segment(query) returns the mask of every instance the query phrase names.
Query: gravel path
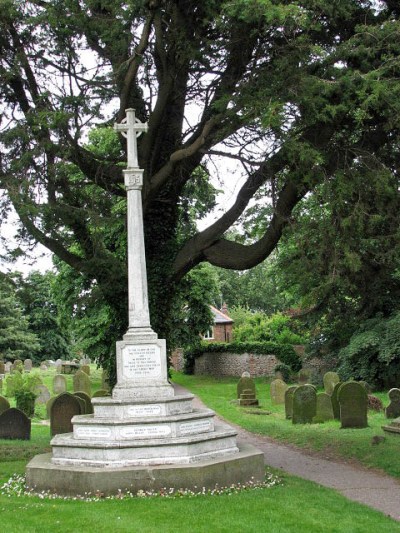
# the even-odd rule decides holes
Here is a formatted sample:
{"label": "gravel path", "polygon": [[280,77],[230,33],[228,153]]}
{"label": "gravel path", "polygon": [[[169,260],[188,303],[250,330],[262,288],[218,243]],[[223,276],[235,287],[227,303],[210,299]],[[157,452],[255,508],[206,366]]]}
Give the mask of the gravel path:
{"label": "gravel path", "polygon": [[[328,460],[320,457],[315,454],[311,455],[299,449],[279,443],[268,437],[251,433],[238,426],[229,422],[230,426],[234,427],[238,433],[238,440],[248,442],[264,452],[265,464],[305,479],[313,481],[327,487],[335,489],[350,499],[367,505],[380,511],[400,522],[400,482],[390,476],[374,472],[362,467],[351,465],[343,462]],[[196,396],[193,402],[194,407],[204,407],[203,403]],[[173,384],[177,394],[189,391],[178,385]],[[399,441],[399,458],[400,456],[400,439]]]}

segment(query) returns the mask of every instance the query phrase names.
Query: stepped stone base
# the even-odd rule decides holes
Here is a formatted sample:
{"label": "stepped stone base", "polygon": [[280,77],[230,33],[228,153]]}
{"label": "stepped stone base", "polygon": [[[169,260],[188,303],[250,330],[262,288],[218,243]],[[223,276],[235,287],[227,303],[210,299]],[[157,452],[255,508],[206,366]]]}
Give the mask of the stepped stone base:
{"label": "stepped stone base", "polygon": [[382,426],[382,428],[385,432],[392,433],[400,434],[400,417],[393,420],[390,425],[386,426]]}
{"label": "stepped stone base", "polygon": [[221,487],[239,483],[245,483],[250,481],[259,482],[263,481],[265,474],[263,453],[247,443],[238,443],[238,453],[187,464],[154,466],[128,466],[120,468],[111,468],[101,469],[97,467],[83,466],[60,465],[52,463],[52,454],[45,454],[34,457],[27,466],[26,475],[28,487],[37,492],[45,490],[62,495],[79,495],[100,493],[105,496],[129,491],[135,494],[140,490],[152,490],[156,491],[164,488],[187,489],[200,491],[203,487],[210,490],[217,485]]}

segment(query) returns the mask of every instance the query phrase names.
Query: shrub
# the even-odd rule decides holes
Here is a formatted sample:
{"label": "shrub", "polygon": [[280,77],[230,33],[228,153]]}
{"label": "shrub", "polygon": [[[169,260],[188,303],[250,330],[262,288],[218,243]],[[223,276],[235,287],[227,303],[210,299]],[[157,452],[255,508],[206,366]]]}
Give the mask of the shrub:
{"label": "shrub", "polygon": [[37,395],[33,392],[21,389],[15,392],[16,407],[25,413],[27,417],[31,418],[34,416],[35,400]]}
{"label": "shrub", "polygon": [[279,363],[281,364],[276,365],[274,369],[274,371],[275,373],[280,372],[284,381],[287,383],[290,381],[291,373],[291,368],[287,365],[283,363]]}

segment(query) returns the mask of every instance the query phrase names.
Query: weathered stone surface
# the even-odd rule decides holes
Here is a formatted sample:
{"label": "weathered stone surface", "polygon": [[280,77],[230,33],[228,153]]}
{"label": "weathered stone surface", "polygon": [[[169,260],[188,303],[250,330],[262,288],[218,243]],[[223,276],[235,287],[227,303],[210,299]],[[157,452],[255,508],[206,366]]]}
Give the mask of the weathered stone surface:
{"label": "weathered stone surface", "polygon": [[298,373],[298,383],[302,385],[304,384],[308,384],[310,382],[311,374],[311,370],[309,369],[301,369]]}
{"label": "weathered stone surface", "polygon": [[85,404],[85,410],[83,414],[93,414],[93,407],[91,401],[91,399],[89,395],[82,391],[78,391],[74,393],[74,397],[75,396],[83,400]]}
{"label": "weathered stone surface", "polygon": [[5,374],[5,365],[4,361],[0,361],[0,374]]}
{"label": "weathered stone surface", "polygon": [[80,370],[78,370],[73,377],[73,386],[74,392],[82,391],[91,396],[91,388],[90,379],[88,375],[84,372]]}
{"label": "weathered stone surface", "polygon": [[367,393],[367,395],[372,393],[372,386],[366,381],[358,381],[358,383],[362,385],[365,389]]}
{"label": "weathered stone surface", "polygon": [[276,405],[283,404],[285,403],[285,393],[288,387],[288,386],[283,380],[279,379],[276,379],[271,382],[270,386],[270,390],[271,402]]}
{"label": "weathered stone surface", "polygon": [[259,402],[253,390],[249,389],[245,389],[241,395],[239,401],[239,405],[242,406],[251,406],[249,405],[258,406]]}
{"label": "weathered stone surface", "polygon": [[368,398],[365,387],[359,383],[355,382],[346,382],[339,387],[338,394],[338,399],[340,407],[340,412],[341,428],[364,428],[368,426],[367,417]]}
{"label": "weathered stone surface", "polygon": [[60,374],[58,374],[54,376],[53,381],[53,393],[57,395],[67,391],[67,384],[65,376]]}
{"label": "weathered stone surface", "polygon": [[338,374],[335,372],[330,371],[326,373],[325,373],[323,377],[323,381],[326,394],[332,395],[335,385],[340,382],[340,378]]}
{"label": "weathered stone surface", "polygon": [[331,397],[333,411],[334,417],[336,420],[340,420],[340,407],[338,397],[338,391],[340,387],[343,383],[342,382],[338,382],[334,387]]}
{"label": "weathered stone surface", "polygon": [[10,404],[8,400],[5,397],[1,396],[0,397],[0,414],[4,412],[5,411],[10,408]]}
{"label": "weathered stone surface", "polygon": [[84,372],[88,375],[90,375],[90,366],[86,364],[83,364],[80,369],[80,370]]}
{"label": "weathered stone surface", "polygon": [[239,400],[241,395],[246,389],[251,390],[256,396],[256,390],[254,380],[250,377],[241,377],[237,385],[237,397]]}
{"label": "weathered stone surface", "polygon": [[98,389],[92,396],[93,398],[96,397],[105,397],[110,396],[110,394],[109,390],[102,389]]}
{"label": "weathered stone surface", "polygon": [[13,364],[9,361],[8,360],[5,364],[5,373],[10,373],[12,365]]}
{"label": "weathered stone surface", "polygon": [[293,413],[293,399],[294,391],[296,390],[297,386],[291,386],[289,387],[288,387],[285,393],[285,413],[286,419],[292,419]]}
{"label": "weathered stone surface", "polygon": [[31,433],[31,421],[21,410],[14,408],[9,408],[0,415],[0,439],[12,439],[29,440]]}
{"label": "weathered stone surface", "polygon": [[25,372],[30,372],[32,370],[33,364],[31,359],[25,359],[24,362],[24,368]]}
{"label": "weathered stone surface", "polygon": [[333,409],[332,404],[331,397],[327,392],[317,394],[317,398],[315,422],[323,422],[328,421],[334,419]]}
{"label": "weathered stone surface", "polygon": [[50,408],[50,426],[51,436],[63,433],[70,433],[74,430],[71,421],[73,416],[81,414],[81,404],[79,400],[71,394],[67,393],[62,393],[54,399]]}
{"label": "weathered stone surface", "polygon": [[38,395],[36,398],[35,403],[38,404],[46,404],[48,400],[49,400],[51,396],[49,391],[47,387],[44,385],[37,385],[35,389],[36,394]]}
{"label": "weathered stone surface", "polygon": [[316,414],[316,391],[314,387],[309,385],[301,385],[296,388],[293,397],[293,413],[292,420],[293,424],[299,424],[312,423],[314,418]]}
{"label": "weathered stone surface", "polygon": [[40,364],[40,370],[45,371],[47,371],[48,367],[44,362]]}
{"label": "weathered stone surface", "polygon": [[385,412],[386,418],[396,418],[400,417],[400,389],[396,388],[392,388],[389,392],[388,394],[390,402],[388,406],[386,407]]}

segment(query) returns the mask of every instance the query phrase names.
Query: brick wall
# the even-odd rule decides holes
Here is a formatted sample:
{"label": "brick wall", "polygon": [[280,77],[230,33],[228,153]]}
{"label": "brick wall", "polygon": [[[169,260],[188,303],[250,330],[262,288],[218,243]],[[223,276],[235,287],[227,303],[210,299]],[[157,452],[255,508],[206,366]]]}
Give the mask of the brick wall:
{"label": "brick wall", "polygon": [[265,355],[246,353],[242,354],[222,353],[205,353],[195,360],[195,369],[194,373],[197,375],[226,376],[235,376],[240,377],[244,371],[248,371],[252,377],[261,376],[273,376],[275,366],[280,363],[279,359],[273,355]]}
{"label": "brick wall", "polygon": [[171,354],[171,366],[177,371],[183,371],[184,367],[183,349],[181,348],[176,348]]}

